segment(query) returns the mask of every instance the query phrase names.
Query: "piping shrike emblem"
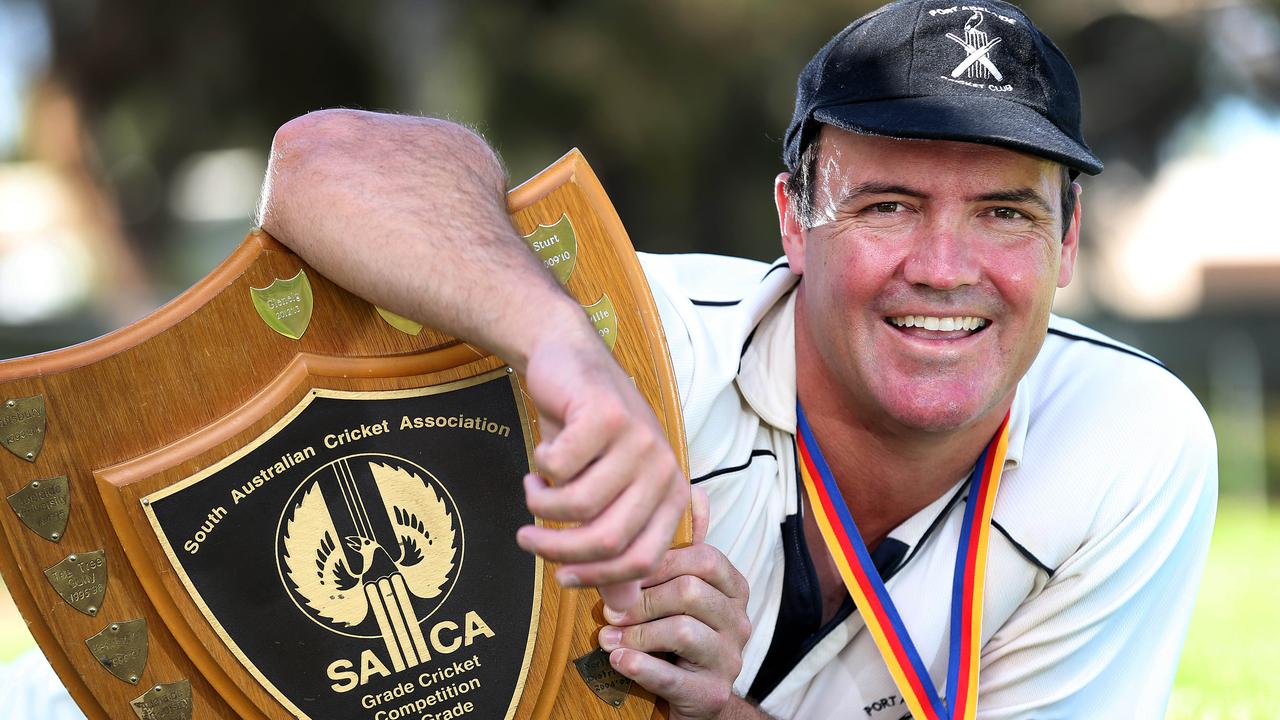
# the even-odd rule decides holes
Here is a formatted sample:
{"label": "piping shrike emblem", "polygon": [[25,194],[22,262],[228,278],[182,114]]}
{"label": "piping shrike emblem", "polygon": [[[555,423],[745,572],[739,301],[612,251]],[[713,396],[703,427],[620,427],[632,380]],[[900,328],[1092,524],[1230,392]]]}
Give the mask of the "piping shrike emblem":
{"label": "piping shrike emblem", "polygon": [[967,55],[951,72],[951,78],[959,78],[963,73],[966,77],[981,80],[993,78],[997,81],[1003,81],[1003,75],[989,57],[991,50],[1003,40],[999,37],[988,39],[988,34],[981,29],[984,19],[983,12],[975,10],[972,16],[966,21],[963,39],[952,33],[947,33],[946,37],[959,45],[966,51]]}
{"label": "piping shrike emblem", "polygon": [[[282,518],[281,574],[297,605],[311,619],[332,632],[359,637],[381,637],[396,667],[413,667],[431,658],[420,624],[442,603],[456,574],[460,521],[456,531],[451,499],[427,472],[391,457],[363,455],[338,459],[313,474],[298,490]],[[354,532],[340,532],[336,514],[344,528],[354,528]]]}

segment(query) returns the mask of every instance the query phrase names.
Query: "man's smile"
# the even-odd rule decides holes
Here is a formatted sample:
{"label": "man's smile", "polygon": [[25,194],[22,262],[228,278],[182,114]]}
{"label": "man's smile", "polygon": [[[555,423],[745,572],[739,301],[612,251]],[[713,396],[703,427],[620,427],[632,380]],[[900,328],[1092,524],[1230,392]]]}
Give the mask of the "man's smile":
{"label": "man's smile", "polygon": [[989,323],[988,319],[978,316],[901,315],[885,317],[885,322],[902,333],[911,337],[929,340],[960,340],[980,333]]}

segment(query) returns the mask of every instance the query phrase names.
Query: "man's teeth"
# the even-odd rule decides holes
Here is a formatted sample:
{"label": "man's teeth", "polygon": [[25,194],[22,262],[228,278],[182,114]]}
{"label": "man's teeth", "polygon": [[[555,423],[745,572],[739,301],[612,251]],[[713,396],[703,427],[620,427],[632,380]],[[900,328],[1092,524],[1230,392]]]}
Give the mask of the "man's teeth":
{"label": "man's teeth", "polygon": [[959,317],[939,317],[910,315],[906,316],[888,318],[895,326],[907,328],[918,327],[933,331],[949,331],[960,330],[971,331],[984,327],[987,321],[983,318],[969,316]]}

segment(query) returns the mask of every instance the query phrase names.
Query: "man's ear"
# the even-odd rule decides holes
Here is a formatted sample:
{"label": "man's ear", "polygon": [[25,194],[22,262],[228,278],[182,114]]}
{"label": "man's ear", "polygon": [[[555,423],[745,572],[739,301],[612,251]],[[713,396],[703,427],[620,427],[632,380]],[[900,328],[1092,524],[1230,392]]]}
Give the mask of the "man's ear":
{"label": "man's ear", "polygon": [[1079,184],[1072,182],[1072,191],[1077,195],[1070,227],[1063,237],[1060,260],[1059,276],[1057,282],[1057,288],[1065,288],[1071,282],[1074,272],[1074,267],[1078,254],[1082,214],[1082,189]]}
{"label": "man's ear", "polygon": [[790,173],[784,172],[777,175],[775,179],[775,202],[778,214],[782,247],[788,259],[791,272],[797,275],[804,275],[804,246],[806,238],[803,225],[798,215],[798,209],[793,202],[786,188],[787,181],[790,177]]}

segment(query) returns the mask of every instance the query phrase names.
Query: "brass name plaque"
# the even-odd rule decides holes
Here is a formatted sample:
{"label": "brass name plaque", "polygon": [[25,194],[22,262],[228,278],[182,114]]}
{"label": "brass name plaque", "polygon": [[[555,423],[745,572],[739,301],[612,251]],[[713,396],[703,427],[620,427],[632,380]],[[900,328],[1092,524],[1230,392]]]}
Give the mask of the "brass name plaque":
{"label": "brass name plaque", "polygon": [[421,324],[390,311],[380,307],[375,307],[377,313],[383,320],[394,328],[404,333],[412,336],[416,336],[420,334],[423,328]]}
{"label": "brass name plaque", "polygon": [[614,707],[621,707],[627,696],[632,685],[632,680],[617,672],[609,663],[609,654],[599,647],[573,661],[582,679],[598,698]]}
{"label": "brass name plaque", "polygon": [[73,554],[43,572],[61,598],[78,611],[91,616],[96,616],[102,606],[106,591],[108,572],[104,549],[89,552]]}
{"label": "brass name plaque", "polygon": [[606,293],[595,303],[584,308],[597,331],[608,347],[612,351],[617,341],[619,329],[617,315],[612,301]]}
{"label": "brass name plaque", "polygon": [[313,300],[312,289],[304,271],[300,270],[295,276],[287,280],[277,278],[266,288],[249,288],[254,307],[264,322],[275,331],[286,337],[296,340],[301,338],[309,325],[313,309]]}
{"label": "brass name plaque", "polygon": [[33,463],[42,448],[45,434],[46,418],[45,400],[41,394],[32,397],[8,399],[0,407],[0,444],[18,457]]}
{"label": "brass name plaque", "polygon": [[155,685],[142,695],[132,700],[130,704],[139,720],[191,720],[193,713],[192,690],[189,681],[184,679],[176,682]]}
{"label": "brass name plaque", "polygon": [[149,650],[146,619],[139,618],[128,621],[110,624],[95,636],[88,638],[86,642],[92,654],[106,670],[119,679],[132,684],[137,684],[146,665]]}
{"label": "brass name plaque", "polygon": [[550,270],[561,285],[565,285],[574,271],[578,254],[578,248],[574,228],[567,214],[562,214],[561,218],[551,226],[539,224],[535,230],[523,238],[543,263],[544,267]]}
{"label": "brass name plaque", "polygon": [[398,391],[350,392],[315,389],[273,427],[226,460],[143,499],[144,509],[177,574],[208,621],[245,668],[297,718],[368,720],[381,711],[412,717],[510,718],[520,697],[535,641],[542,574],[540,562],[515,544],[516,529],[534,521],[523,502],[519,478],[529,471],[531,444],[526,415],[514,376],[501,369],[478,378],[430,388]]}
{"label": "brass name plaque", "polygon": [[68,478],[64,475],[56,477],[34,481],[7,497],[7,501],[19,519],[30,529],[41,537],[52,542],[58,542],[62,539],[68,520],[70,504]]}

